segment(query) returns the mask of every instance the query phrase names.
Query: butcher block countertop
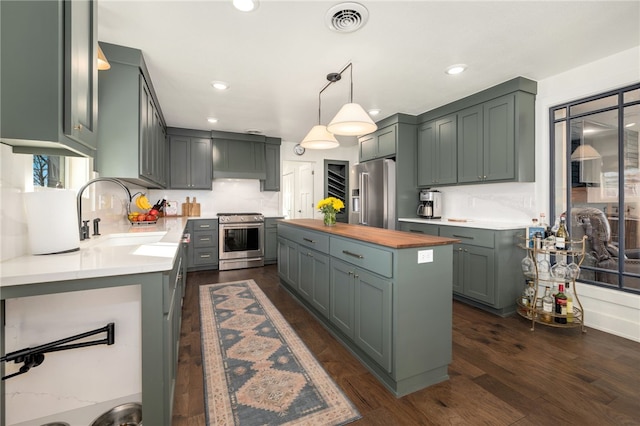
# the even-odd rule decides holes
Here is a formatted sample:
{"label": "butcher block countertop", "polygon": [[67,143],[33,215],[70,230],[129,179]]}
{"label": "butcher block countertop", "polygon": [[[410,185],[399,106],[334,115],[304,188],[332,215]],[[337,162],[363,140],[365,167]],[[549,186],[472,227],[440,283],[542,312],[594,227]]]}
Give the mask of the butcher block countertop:
{"label": "butcher block countertop", "polygon": [[352,224],[338,223],[333,226],[325,226],[322,220],[312,219],[288,219],[279,221],[285,224],[297,226],[333,235],[352,239],[397,249],[423,247],[453,244],[461,241],[457,239],[405,232]]}

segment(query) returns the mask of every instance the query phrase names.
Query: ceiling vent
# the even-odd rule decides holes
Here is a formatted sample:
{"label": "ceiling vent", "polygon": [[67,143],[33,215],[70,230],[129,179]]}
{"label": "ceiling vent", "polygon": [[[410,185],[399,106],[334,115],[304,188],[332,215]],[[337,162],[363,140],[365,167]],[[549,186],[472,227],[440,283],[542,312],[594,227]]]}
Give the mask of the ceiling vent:
{"label": "ceiling vent", "polygon": [[327,12],[325,16],[325,21],[327,25],[331,30],[342,33],[348,33],[356,31],[366,24],[369,14],[367,9],[361,4],[352,2],[345,2],[331,7]]}

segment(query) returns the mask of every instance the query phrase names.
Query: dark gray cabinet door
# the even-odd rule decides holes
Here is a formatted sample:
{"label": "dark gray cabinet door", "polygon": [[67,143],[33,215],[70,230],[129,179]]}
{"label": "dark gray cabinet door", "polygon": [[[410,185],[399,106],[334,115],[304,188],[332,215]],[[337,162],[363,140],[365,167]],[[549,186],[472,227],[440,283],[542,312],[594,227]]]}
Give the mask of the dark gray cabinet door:
{"label": "dark gray cabinet door", "polygon": [[270,228],[265,226],[265,251],[264,258],[265,264],[269,264],[277,262],[277,229],[275,226]]}
{"label": "dark gray cabinet door", "polygon": [[463,281],[464,289],[463,294],[468,297],[490,304],[494,303],[495,284],[494,261],[494,250],[489,248],[463,245]]}
{"label": "dark gray cabinet door", "polygon": [[377,141],[376,137],[374,132],[374,134],[364,136],[359,139],[359,146],[360,150],[359,161],[367,161],[376,158],[377,148]]}
{"label": "dark gray cabinet door", "polygon": [[484,142],[483,151],[483,156],[484,160],[483,167],[483,180],[487,181],[506,180],[513,180],[515,177],[515,118],[514,95],[508,95],[484,103],[484,131],[483,138]]}
{"label": "dark gray cabinet door", "polygon": [[204,138],[191,138],[190,143],[190,152],[189,169],[191,184],[190,189],[212,189],[212,173],[211,140]]}
{"label": "dark gray cabinet door", "polygon": [[354,266],[336,259],[332,257],[330,269],[331,273],[330,280],[330,295],[331,299],[330,310],[330,321],[349,338],[353,339],[354,335],[355,321],[354,299],[355,300]]}
{"label": "dark gray cabinet door", "polygon": [[266,179],[261,180],[261,191],[280,191],[280,145],[268,143],[264,145],[265,155],[265,159]]}
{"label": "dark gray cabinet door", "polygon": [[329,274],[329,256],[312,249],[299,245],[298,248],[298,267],[299,273],[298,290],[299,294],[309,302],[326,318],[329,318],[330,295]]}
{"label": "dark gray cabinet door", "polygon": [[190,158],[190,151],[189,147],[190,143],[190,137],[170,136],[170,160],[171,164],[170,171],[170,187],[173,189],[188,189],[190,184],[189,170]]}
{"label": "dark gray cabinet door", "polygon": [[278,274],[281,279],[295,289],[298,285],[298,264],[297,253],[298,251],[297,244],[285,238],[278,237]]}
{"label": "dark gray cabinet door", "polygon": [[355,318],[354,341],[359,347],[388,372],[391,372],[392,316],[392,282],[388,281],[361,269],[356,269],[354,276],[355,280]]}
{"label": "dark gray cabinet door", "polygon": [[96,64],[97,52],[97,2],[84,0],[80,1],[64,1],[65,17],[65,36],[65,110],[64,131],[67,136],[93,149],[97,148],[98,96],[98,73]]}
{"label": "dark gray cabinet door", "polygon": [[458,113],[458,182],[479,182],[483,180],[484,171],[483,140],[483,108],[481,104],[462,111]]}
{"label": "dark gray cabinet door", "polygon": [[418,164],[417,168],[418,174],[418,186],[434,186],[448,184],[453,184],[457,182],[457,140],[456,115],[452,115],[430,122],[426,123],[419,127],[418,132]]}
{"label": "dark gray cabinet door", "polygon": [[464,293],[464,272],[463,268],[464,262],[464,258],[463,251],[464,249],[462,244],[453,244],[453,281],[452,285],[454,293],[457,293],[463,295]]}

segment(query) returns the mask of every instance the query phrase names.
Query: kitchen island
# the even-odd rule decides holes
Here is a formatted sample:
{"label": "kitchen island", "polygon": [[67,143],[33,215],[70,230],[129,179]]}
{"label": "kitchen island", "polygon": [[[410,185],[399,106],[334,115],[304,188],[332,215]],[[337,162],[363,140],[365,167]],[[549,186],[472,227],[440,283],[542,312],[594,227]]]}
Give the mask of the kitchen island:
{"label": "kitchen island", "polygon": [[[128,312],[113,312],[115,327],[115,346],[105,346],[102,355],[95,357],[92,369],[109,371],[111,352],[124,351],[124,362],[139,365],[141,389],[128,398],[142,403],[145,424],[169,425],[171,421],[172,392],[177,356],[177,343],[186,264],[182,241],[183,233],[188,217],[162,218],[155,225],[130,225],[126,223],[99,236],[80,242],[80,251],[61,254],[40,256],[26,255],[0,263],[0,317],[5,318],[7,303],[31,296],[59,297],[63,295],[71,296],[109,289],[138,289],[139,318],[136,324],[121,325]],[[63,363],[68,381],[80,380],[79,385],[86,387],[87,392],[76,398],[86,405],[78,410],[87,413],[83,421],[69,421],[54,415],[33,419],[36,426],[54,420],[77,424],[88,424],[106,409],[104,404],[91,398],[89,391],[103,385],[89,377],[78,377],[76,366]],[[56,364],[56,357],[71,359],[68,354],[85,352],[91,358],[104,347],[94,346],[90,348],[59,352],[55,355],[49,355],[43,364],[25,376],[49,373]],[[125,334],[139,333],[138,347],[123,347]],[[1,385],[0,425],[5,426],[5,381]],[[79,328],[89,329],[96,316],[89,312],[80,321]],[[6,355],[5,328],[3,324],[0,342],[0,354]],[[126,400],[125,394],[113,398],[113,406]],[[29,342],[30,346],[41,345],[57,338]],[[39,391],[42,398],[51,396],[41,389],[29,389],[29,393]],[[2,376],[9,367],[3,362],[0,366]],[[120,372],[116,369],[112,374],[116,383]],[[61,409],[64,415],[75,415],[68,410]],[[97,411],[88,410],[93,403]],[[67,333],[58,338],[62,338],[76,333]],[[71,399],[67,395],[59,400]],[[18,376],[14,380],[23,380]]]}
{"label": "kitchen island", "polygon": [[282,284],[305,307],[395,395],[399,397],[448,379],[448,365],[451,361],[452,330],[452,246],[456,239],[339,223],[334,226],[325,226],[321,220],[296,219],[278,221],[278,272]]}

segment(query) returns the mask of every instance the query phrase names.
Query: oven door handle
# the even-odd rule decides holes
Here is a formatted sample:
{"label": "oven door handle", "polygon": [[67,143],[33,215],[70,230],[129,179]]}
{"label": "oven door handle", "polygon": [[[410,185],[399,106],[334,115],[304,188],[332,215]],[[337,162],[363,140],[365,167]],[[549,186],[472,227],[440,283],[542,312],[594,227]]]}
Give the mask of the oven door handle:
{"label": "oven door handle", "polygon": [[233,229],[254,228],[262,228],[264,227],[264,223],[252,222],[248,222],[250,223],[240,223],[226,224],[222,224],[221,223],[220,228],[225,229]]}

